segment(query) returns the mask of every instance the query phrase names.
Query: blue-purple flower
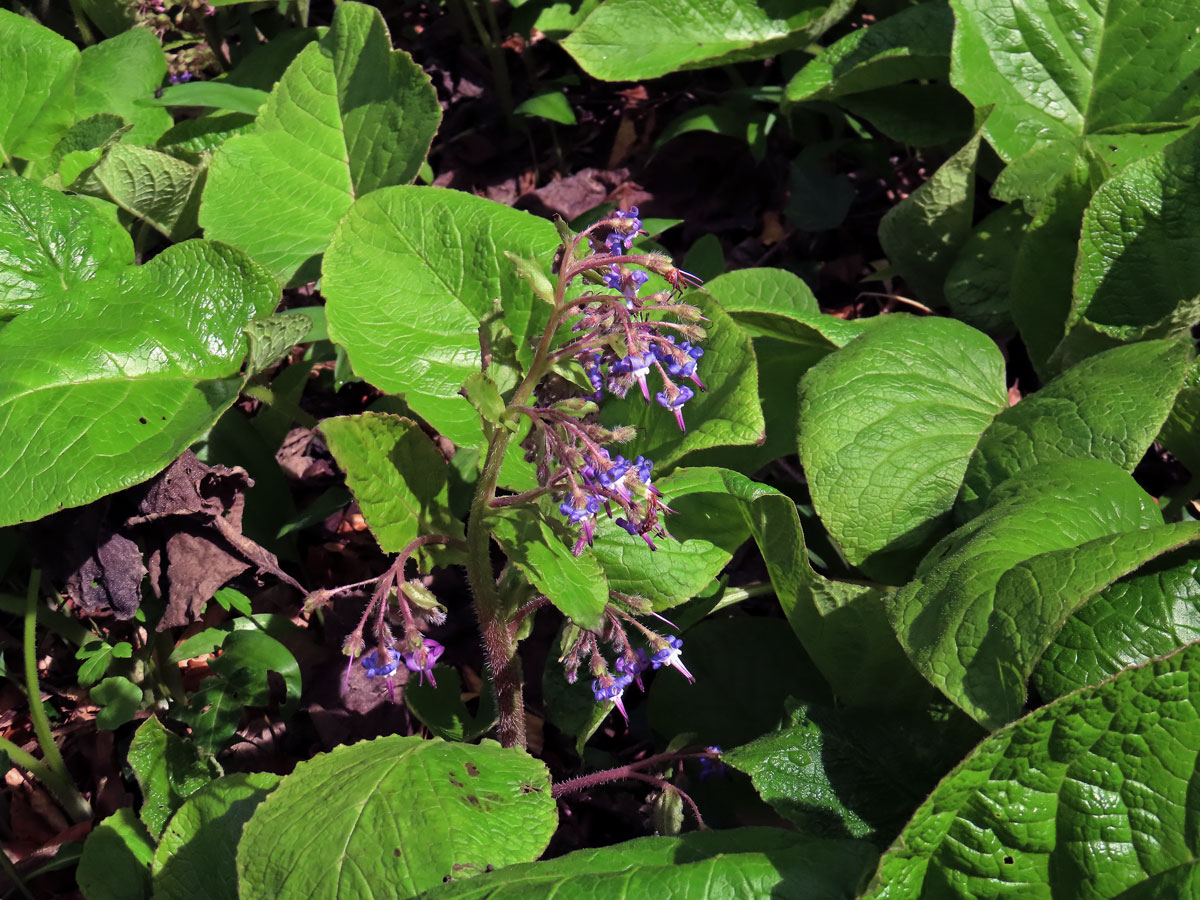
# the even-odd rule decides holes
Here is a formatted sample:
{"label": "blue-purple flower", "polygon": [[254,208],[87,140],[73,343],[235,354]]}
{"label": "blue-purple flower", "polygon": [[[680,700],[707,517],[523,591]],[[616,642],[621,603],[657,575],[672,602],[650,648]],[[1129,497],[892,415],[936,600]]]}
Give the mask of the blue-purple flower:
{"label": "blue-purple flower", "polygon": [[424,678],[428,677],[432,685],[436,688],[436,682],[433,675],[434,666],[443,653],[445,648],[438,642],[429,638],[424,638],[419,647],[414,650],[403,653],[403,660],[407,668],[414,673],[419,673],[420,679],[419,683],[423,684]]}
{"label": "blue-purple flower", "polygon": [[629,718],[624,706],[622,698],[624,691],[633,681],[633,676],[626,673],[620,673],[615,676],[608,673],[604,673],[592,680],[591,689],[597,702],[613,702],[628,724]]}
{"label": "blue-purple flower", "polygon": [[681,661],[682,640],[675,636],[669,636],[655,642],[652,646],[651,663],[654,670],[665,666],[676,668],[692,683],[695,679]]}
{"label": "blue-purple flower", "polygon": [[379,677],[392,675],[398,668],[400,661],[399,655],[389,647],[386,651],[386,659],[381,659],[378,650],[366,654],[361,658],[360,663],[365,670],[368,678],[372,679]]}

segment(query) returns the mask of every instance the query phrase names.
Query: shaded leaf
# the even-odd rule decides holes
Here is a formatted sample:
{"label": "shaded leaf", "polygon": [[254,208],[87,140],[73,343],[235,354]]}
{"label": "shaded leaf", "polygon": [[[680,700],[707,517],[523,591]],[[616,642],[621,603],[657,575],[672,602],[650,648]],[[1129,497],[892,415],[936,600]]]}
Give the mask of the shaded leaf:
{"label": "shaded leaf", "polygon": [[346,473],[347,481],[381,549],[388,553],[397,553],[420,534],[439,533],[461,537],[464,529],[448,510],[447,465],[445,458],[415,423],[402,417],[368,412],[354,416],[342,416],[323,419],[321,429],[338,464]]}
{"label": "shaded leaf", "polygon": [[193,793],[169,821],[154,854],[153,869],[153,887],[155,900],[238,900],[236,851],[244,826],[262,801],[280,782],[280,776],[267,772],[230,774],[213,781]]}
{"label": "shaded leaf", "polygon": [[1069,616],[1085,601],[1152,558],[1200,538],[1200,523],[1163,526],[1156,505],[1124,471],[1101,460],[1066,460],[1031,468],[993,493],[993,507],[943,540],[924,561],[916,579],[889,598],[888,612],[901,644],[920,671],[953,702],[986,727],[997,727],[1019,716],[1026,701],[1026,683],[1035,664]]}

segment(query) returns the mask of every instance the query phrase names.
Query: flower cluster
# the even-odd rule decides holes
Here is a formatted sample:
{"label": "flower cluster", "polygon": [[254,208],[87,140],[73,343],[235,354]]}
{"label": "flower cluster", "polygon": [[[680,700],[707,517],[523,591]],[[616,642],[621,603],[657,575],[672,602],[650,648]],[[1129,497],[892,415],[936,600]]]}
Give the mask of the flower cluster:
{"label": "flower cluster", "polygon": [[628,650],[618,658],[614,666],[616,675],[603,671],[598,671],[590,687],[597,702],[613,702],[627,722],[629,717],[623,703],[623,692],[632,684],[636,682],[639,689],[644,690],[641,677],[642,673],[649,669],[658,669],[664,666],[677,668],[691,683],[695,679],[681,661],[682,640],[674,636],[657,639],[657,646],[652,643],[653,653],[648,657],[644,649]]}
{"label": "flower cluster", "polygon": [[526,410],[540,425],[533,452],[542,484],[564,493],[557,509],[569,524],[582,526],[574,551],[577,556],[592,543],[598,518],[602,511],[631,535],[642,537],[651,549],[655,549],[654,536],[668,537],[659,517],[671,511],[662,501],[662,495],[651,482],[653,462],[640,455],[631,460],[620,454],[614,455],[600,444],[628,439],[632,429],[609,429],[579,420],[571,413],[552,407]]}
{"label": "flower cluster", "polygon": [[[704,387],[696,368],[705,351],[698,344],[705,336],[700,310],[678,299],[684,286],[699,286],[700,280],[674,267],[666,257],[656,254],[626,256],[642,226],[636,207],[605,217],[578,236],[576,247],[586,243],[592,252],[568,264],[572,267],[559,275],[568,281],[581,276],[616,293],[590,291],[560,308],[560,321],[570,322],[574,337],[551,356],[557,363],[573,359],[581,366],[591,387],[590,401],[599,401],[605,391],[622,398],[636,385],[646,402],[652,399],[673,413],[680,428],[685,429],[683,407]],[[640,455],[631,460],[602,446],[632,438],[632,428],[606,430],[587,421],[588,411],[559,405],[546,408],[523,408],[538,427],[529,459],[537,460],[540,484],[558,494],[558,510],[568,523],[582,527],[574,551],[578,556],[593,540],[597,519],[602,511],[630,535],[642,537],[653,551],[655,536],[668,537],[659,517],[671,512],[650,480],[654,462]],[[654,272],[668,281],[669,289],[644,297],[640,293]],[[650,378],[661,382],[652,389]]]}
{"label": "flower cluster", "polygon": [[[624,606],[654,615],[646,601],[614,593],[622,602],[608,607],[606,624],[598,633],[573,628],[567,649],[561,659],[569,682],[573,684],[584,661],[590,658],[591,690],[596,702],[612,702],[628,722],[628,715],[623,702],[624,691],[635,683],[640,690],[645,690],[642,677],[646,671],[669,667],[677,669],[691,682],[695,679],[681,660],[682,640],[675,636],[660,636],[637,620]],[[642,633],[647,641],[648,649],[631,645],[622,620]],[[600,648],[601,641],[607,641],[618,654],[611,672]]]}
{"label": "flower cluster", "polygon": [[[652,395],[647,379],[657,371],[663,388],[653,393],[656,401],[674,414],[681,431],[686,429],[682,409],[695,395],[695,389],[678,381],[689,379],[699,390],[705,390],[696,370],[704,351],[697,343],[706,333],[697,323],[703,318],[695,307],[678,302],[677,293],[685,286],[699,286],[700,280],[672,266],[666,258],[654,255],[624,258],[641,226],[636,206],[597,223],[585,232],[594,251],[601,241],[608,254],[584,259],[584,263],[592,262],[602,284],[618,294],[587,293],[574,303],[573,314],[578,317],[572,328],[580,337],[570,345],[593,386],[593,397],[599,401],[603,387],[622,398],[635,383],[648,403]],[[642,298],[639,291],[650,279],[645,270],[632,268],[629,262],[645,266],[665,277],[671,288]],[[684,321],[666,321],[664,314]]]}

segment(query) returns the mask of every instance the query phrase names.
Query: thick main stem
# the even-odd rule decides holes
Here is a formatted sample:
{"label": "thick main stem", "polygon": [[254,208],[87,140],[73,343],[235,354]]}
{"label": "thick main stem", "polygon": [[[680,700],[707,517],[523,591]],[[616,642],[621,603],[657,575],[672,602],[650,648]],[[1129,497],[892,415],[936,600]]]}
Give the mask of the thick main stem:
{"label": "thick main stem", "polygon": [[[522,669],[514,630],[510,628],[509,618],[517,611],[505,609],[493,575],[490,557],[491,530],[487,518],[496,490],[501,469],[512,435],[508,428],[497,426],[493,431],[470,510],[466,533],[467,573],[472,590],[486,658],[497,696],[499,741],[503,747],[526,746],[526,736],[522,684]],[[563,305],[568,278],[560,277],[556,288],[555,311],[541,337],[529,369],[514,393],[504,415],[518,414],[520,407],[526,404],[548,367],[548,358]],[[572,256],[568,251],[562,267],[565,272]]]}

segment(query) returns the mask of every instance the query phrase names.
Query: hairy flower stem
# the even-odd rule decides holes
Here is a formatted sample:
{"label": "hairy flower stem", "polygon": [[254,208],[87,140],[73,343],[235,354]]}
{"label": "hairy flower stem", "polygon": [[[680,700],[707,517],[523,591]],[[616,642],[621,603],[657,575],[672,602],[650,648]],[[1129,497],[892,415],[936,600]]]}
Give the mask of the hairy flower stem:
{"label": "hairy flower stem", "polygon": [[642,770],[682,760],[693,759],[716,758],[709,750],[698,752],[666,753],[654,755],[626,765],[596,772],[566,780],[553,785],[551,795],[556,799],[565,795],[581,791],[610,782],[632,778],[639,779],[645,777]]}
{"label": "hairy flower stem", "polygon": [[[466,532],[467,573],[473,596],[487,663],[496,693],[498,713],[498,739],[503,747],[526,746],[526,736],[522,684],[522,667],[517,651],[516,629],[511,628],[510,620],[518,611],[506,609],[498,590],[490,559],[491,529],[487,517],[496,493],[500,471],[513,434],[502,426],[493,430],[470,510]],[[555,310],[540,339],[531,365],[515,392],[504,415],[518,415],[550,367],[549,355],[563,307],[568,278],[564,274],[559,277],[555,293]],[[572,254],[569,249],[561,271],[568,272]]]}

